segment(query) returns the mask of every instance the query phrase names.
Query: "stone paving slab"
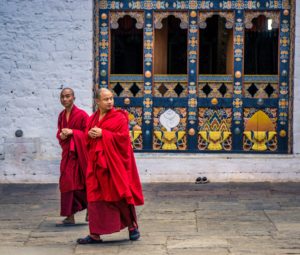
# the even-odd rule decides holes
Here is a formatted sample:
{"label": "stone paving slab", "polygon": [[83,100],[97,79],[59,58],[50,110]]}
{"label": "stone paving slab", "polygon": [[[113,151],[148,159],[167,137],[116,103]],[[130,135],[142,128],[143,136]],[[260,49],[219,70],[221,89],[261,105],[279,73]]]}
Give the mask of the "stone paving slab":
{"label": "stone paving slab", "polygon": [[144,185],[145,205],[137,208],[140,229],[142,236],[139,241],[133,242],[128,240],[128,233],[126,229],[118,233],[103,236],[104,244],[82,246],[76,244],[76,239],[85,236],[88,232],[88,226],[85,220],[85,211],[76,214],[77,225],[73,227],[56,227],[56,223],[62,219],[59,215],[60,197],[57,185],[23,184],[0,184],[0,192],[0,255],[7,255],[14,254],[21,255],[64,255],[71,254],[81,255],[85,254],[148,255],[231,255],[251,254],[260,255],[300,254],[300,183],[210,183],[202,185],[198,185],[191,183],[156,183]]}
{"label": "stone paving slab", "polygon": [[213,247],[215,248],[193,248],[175,249],[170,249],[168,254],[171,255],[225,255],[229,254],[229,250],[225,248],[219,248]]}
{"label": "stone paving slab", "polygon": [[1,244],[0,249],[0,254],[5,255],[45,255],[65,255],[74,254],[74,250],[71,246],[67,247],[68,246],[62,247],[45,247],[25,246],[21,247],[7,246],[2,246]]}

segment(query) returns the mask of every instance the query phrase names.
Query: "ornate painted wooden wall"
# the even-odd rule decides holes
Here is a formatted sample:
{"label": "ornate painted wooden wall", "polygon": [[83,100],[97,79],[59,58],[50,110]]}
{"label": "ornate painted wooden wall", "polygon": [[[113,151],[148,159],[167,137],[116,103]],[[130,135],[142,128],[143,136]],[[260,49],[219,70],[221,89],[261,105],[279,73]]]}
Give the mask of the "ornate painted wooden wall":
{"label": "ornate painted wooden wall", "polygon": [[[133,144],[136,151],[212,152],[277,153],[288,153],[290,149],[289,96],[291,92],[289,83],[291,15],[291,4],[289,0],[242,0],[222,1],[216,0],[186,1],[129,1],[125,0],[117,1],[110,1],[96,0],[94,11],[94,46],[95,66],[94,79],[95,88],[102,87],[108,87],[118,92],[115,101],[116,106],[127,109],[130,114],[130,125]],[[279,75],[244,75],[243,69],[244,61],[244,30],[250,26],[252,19],[262,14],[273,19],[274,24],[278,23],[279,31]],[[198,37],[199,29],[205,25],[205,19],[217,12],[221,16],[226,18],[226,26],[233,28],[233,69],[233,75],[198,75]],[[181,19],[181,26],[188,29],[188,45],[187,49],[188,63],[188,75],[153,75],[154,29],[159,26],[162,19],[169,15],[173,15]],[[137,20],[136,27],[143,30],[144,48],[144,70],[143,75],[110,75],[110,31],[117,26],[117,20],[125,15],[129,15]]]}

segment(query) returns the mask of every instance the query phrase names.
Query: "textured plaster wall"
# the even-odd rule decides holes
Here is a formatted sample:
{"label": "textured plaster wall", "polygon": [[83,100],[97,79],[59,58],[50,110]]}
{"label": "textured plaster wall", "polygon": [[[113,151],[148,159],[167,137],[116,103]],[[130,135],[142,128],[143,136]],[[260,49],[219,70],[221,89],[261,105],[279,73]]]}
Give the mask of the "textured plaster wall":
{"label": "textured plaster wall", "polygon": [[[92,104],[92,69],[93,65],[92,48],[93,29],[92,24],[92,11],[93,5],[91,0],[1,0],[0,7],[0,131],[0,174],[0,180],[21,181],[45,179],[43,180],[55,180],[58,173],[57,162],[60,152],[55,136],[58,112],[62,109],[59,100],[60,88],[68,86],[73,87],[77,95],[76,104],[91,114]],[[15,130],[23,130],[23,138],[15,138]]]}

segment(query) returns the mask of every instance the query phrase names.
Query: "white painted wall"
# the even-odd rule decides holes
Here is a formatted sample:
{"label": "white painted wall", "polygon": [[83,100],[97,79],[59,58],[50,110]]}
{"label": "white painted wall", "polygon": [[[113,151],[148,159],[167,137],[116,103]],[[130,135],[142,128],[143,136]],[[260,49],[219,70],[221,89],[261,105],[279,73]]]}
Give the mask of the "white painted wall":
{"label": "white painted wall", "polygon": [[[92,108],[92,71],[93,63],[92,44],[93,32],[92,27],[93,21],[92,0],[0,0],[0,142],[0,182],[58,182],[60,150],[55,137],[57,116],[62,109],[59,102],[59,95],[61,86],[69,86],[74,88],[77,96],[76,104],[90,113]],[[207,176],[212,182],[217,181],[300,181],[300,118],[300,87],[298,86],[300,79],[300,29],[296,29],[296,35],[294,104],[295,108],[294,117],[294,155],[259,155],[215,154],[211,155],[203,154],[147,154],[137,153],[137,161],[141,176],[142,182],[175,181],[194,181],[197,176]],[[300,28],[300,5],[297,5],[296,26]],[[15,131],[19,129],[23,130],[24,134],[23,138],[15,138]]]}
{"label": "white painted wall", "polygon": [[[68,86],[73,87],[77,96],[76,104],[91,113],[92,105],[92,75],[93,61],[92,42],[93,34],[92,11],[93,5],[91,0],[0,0],[0,128],[0,153],[5,160],[0,160],[0,181],[28,181],[33,180],[56,181],[58,174],[58,159],[60,155],[60,150],[55,137],[58,113],[62,110],[59,100],[60,86]],[[24,134],[23,138],[15,138],[15,132],[18,128],[22,130]]]}

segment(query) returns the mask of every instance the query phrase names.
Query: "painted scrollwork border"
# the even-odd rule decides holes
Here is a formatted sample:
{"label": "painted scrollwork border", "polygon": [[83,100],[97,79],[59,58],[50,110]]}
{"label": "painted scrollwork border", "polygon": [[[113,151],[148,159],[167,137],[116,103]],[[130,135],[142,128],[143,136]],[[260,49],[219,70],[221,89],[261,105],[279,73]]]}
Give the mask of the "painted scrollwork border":
{"label": "painted scrollwork border", "polygon": [[280,20],[280,16],[279,12],[261,11],[256,12],[250,11],[252,12],[245,12],[245,19],[244,24],[245,22],[245,28],[247,29],[251,29],[253,26],[252,20],[262,15],[265,16],[265,17],[273,20],[272,24],[272,28],[279,28]]}
{"label": "painted scrollwork border", "polygon": [[121,17],[122,18],[127,15],[133,18],[137,21],[136,26],[137,29],[142,29],[144,26],[144,13],[140,12],[111,12],[110,15],[110,21],[111,29],[118,29],[119,26],[118,21]]}
{"label": "painted scrollwork border", "polygon": [[234,24],[234,12],[200,12],[199,15],[199,23],[198,21],[199,27],[200,29],[204,29],[207,27],[207,23],[206,22],[207,18],[211,18],[214,15],[218,15],[221,17],[226,19],[226,21],[225,25],[226,29],[232,29]]}
{"label": "painted scrollwork border", "polygon": [[188,27],[188,13],[184,12],[158,12],[154,13],[154,25],[155,29],[160,29],[163,27],[162,22],[163,19],[169,16],[173,16],[180,19],[181,20],[180,27],[182,29],[187,29]]}

